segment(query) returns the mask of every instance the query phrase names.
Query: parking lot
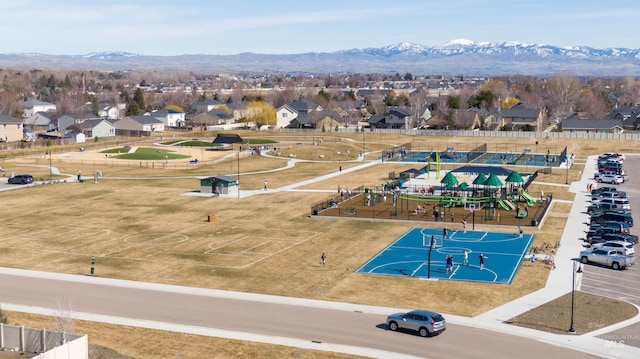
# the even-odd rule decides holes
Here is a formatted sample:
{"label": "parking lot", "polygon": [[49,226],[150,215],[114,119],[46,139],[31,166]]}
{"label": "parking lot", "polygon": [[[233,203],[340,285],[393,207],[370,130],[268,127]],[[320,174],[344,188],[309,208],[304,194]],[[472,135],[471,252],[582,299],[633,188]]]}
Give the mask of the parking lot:
{"label": "parking lot", "polygon": [[[625,270],[618,271],[608,268],[591,265],[583,265],[583,270],[581,290],[585,292],[622,300],[630,302],[640,306],[640,265],[637,264]],[[640,155],[626,155],[624,169],[630,179],[617,188],[628,193],[630,200],[634,220],[638,219],[637,215],[640,211],[640,161]],[[600,336],[604,339],[640,347],[640,323]],[[631,233],[636,235],[640,234],[640,224],[630,228]],[[588,167],[584,169],[589,173],[597,172],[597,169]]]}

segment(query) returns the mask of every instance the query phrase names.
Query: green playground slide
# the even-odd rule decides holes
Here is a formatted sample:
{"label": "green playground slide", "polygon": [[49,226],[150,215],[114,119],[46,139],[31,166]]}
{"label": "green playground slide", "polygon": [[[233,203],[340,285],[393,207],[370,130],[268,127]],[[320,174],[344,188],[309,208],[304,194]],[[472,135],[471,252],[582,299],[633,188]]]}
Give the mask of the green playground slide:
{"label": "green playground slide", "polygon": [[497,201],[500,206],[501,207],[506,210],[509,211],[510,209],[510,207],[505,204],[503,200],[501,200],[501,199]]}
{"label": "green playground slide", "polygon": [[523,191],[522,191],[520,195],[527,200],[529,206],[531,206],[535,205],[536,201],[536,199],[532,197],[532,196],[527,193]]}

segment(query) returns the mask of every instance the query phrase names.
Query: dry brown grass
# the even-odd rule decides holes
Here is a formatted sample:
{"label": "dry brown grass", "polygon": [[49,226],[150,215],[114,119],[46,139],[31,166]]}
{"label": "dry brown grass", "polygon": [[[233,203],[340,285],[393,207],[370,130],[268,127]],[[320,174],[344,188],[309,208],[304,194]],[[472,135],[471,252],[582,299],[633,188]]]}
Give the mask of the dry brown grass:
{"label": "dry brown grass", "polygon": [[[574,307],[574,327],[578,334],[583,334],[614,324],[632,317],[638,314],[637,308],[629,303],[576,291]],[[520,326],[558,334],[566,334],[570,327],[571,321],[571,292],[563,296],[532,310],[510,319],[509,323]]]}
{"label": "dry brown grass", "polygon": [[[96,276],[127,279],[395,307],[422,307],[428,302],[430,309],[460,315],[473,316],[541,288],[546,282],[549,268],[522,266],[511,285],[488,284],[450,281],[420,281],[410,278],[355,274],[354,270],[416,224],[397,222],[352,221],[309,217],[311,205],[329,198],[334,193],[304,192],[267,193],[243,199],[183,196],[199,186],[198,176],[225,174],[233,175],[238,171],[236,159],[186,170],[171,168],[145,168],[108,164],[92,160],[68,158],[53,160],[63,173],[75,174],[80,169],[88,176],[97,168],[106,176],[98,183],[56,183],[0,193],[4,208],[12,208],[0,221],[2,225],[0,266],[88,275],[91,256],[96,256]],[[265,178],[273,188],[337,171],[341,164],[344,170],[358,163],[343,161],[342,155],[348,151],[353,155],[361,150],[362,134],[349,134],[356,141],[323,141],[318,145],[296,145],[291,148],[298,160],[322,158],[323,162],[300,162],[290,169],[283,169],[290,158],[245,157],[240,160],[242,189],[261,189]],[[382,166],[375,166],[309,185],[305,189],[335,190],[339,184],[344,188],[384,183],[390,172],[407,169],[411,164],[386,163]],[[91,332],[90,343],[113,347],[120,335],[129,339],[116,348],[138,358],[151,358],[150,349],[130,339],[143,332],[161,337],[162,333],[127,327],[125,336],[105,325],[102,331]],[[463,146],[471,147],[467,138],[425,138],[367,133],[367,151],[412,141],[436,148]],[[541,230],[531,232],[537,235],[534,245],[559,240],[566,220],[567,203],[555,203]],[[623,144],[617,141],[569,143],[569,150],[582,160],[588,155],[606,151],[636,151],[635,144]],[[564,170],[539,177],[538,181],[557,185],[533,184],[530,193],[542,190],[558,199],[574,199],[566,190]],[[33,159],[2,162],[6,171],[29,172],[48,177],[48,159],[38,158],[37,162],[46,168],[29,167],[37,161]],[[228,345],[223,340],[190,336],[178,341],[189,346],[189,355],[206,357],[209,351],[197,352],[198,347]],[[272,256],[256,255],[249,258],[233,255],[241,250],[267,241]],[[288,357],[294,349],[239,342],[230,348],[267,348]],[[224,253],[211,251],[211,247],[227,244],[238,238],[248,238],[238,246],[225,245]],[[563,142],[543,139],[539,145],[563,149]],[[320,268],[319,257],[323,251],[328,255],[327,269]],[[569,171],[570,180],[579,178],[581,169],[577,166]],[[249,132],[242,137],[265,137],[278,135]],[[533,147],[533,140],[517,139],[514,143]],[[215,214],[215,223],[205,221],[210,214]],[[274,172],[253,173],[272,169],[282,169]],[[295,136],[293,142],[301,141],[301,136]],[[188,138],[205,136],[188,134]]]}

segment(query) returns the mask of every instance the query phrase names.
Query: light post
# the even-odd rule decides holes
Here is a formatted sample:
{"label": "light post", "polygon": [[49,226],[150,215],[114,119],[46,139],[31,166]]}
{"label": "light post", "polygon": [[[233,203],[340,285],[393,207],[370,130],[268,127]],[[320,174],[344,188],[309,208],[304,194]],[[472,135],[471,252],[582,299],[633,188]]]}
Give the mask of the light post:
{"label": "light post", "polygon": [[366,130],[364,126],[362,126],[363,136],[363,150],[362,155],[363,159],[363,163],[366,162],[365,160],[366,154],[365,156],[366,151],[366,147],[365,136]]}
{"label": "light post", "polygon": [[431,260],[431,256],[432,250],[435,245],[435,240],[433,235],[432,234],[431,238],[428,255],[428,279],[430,279]]}
{"label": "light post", "polygon": [[566,178],[565,176],[566,183],[564,184],[568,184],[568,177],[569,165],[568,158],[565,154],[565,159],[566,173]]}
{"label": "light post", "polygon": [[570,327],[568,331],[570,333],[575,333],[576,331],[574,327],[574,314],[575,292],[575,287],[576,265],[577,263],[574,259],[573,263],[572,278],[572,286],[571,307],[571,314]]}
{"label": "light post", "polygon": [[240,172],[240,157],[241,145],[240,145],[237,156],[238,157],[237,170],[238,168],[237,177],[237,183],[236,181],[238,196],[238,200],[240,197],[240,190],[239,186]]}
{"label": "light post", "polygon": [[52,157],[51,150],[47,151],[49,152],[49,159],[50,175],[50,183],[52,180]]}

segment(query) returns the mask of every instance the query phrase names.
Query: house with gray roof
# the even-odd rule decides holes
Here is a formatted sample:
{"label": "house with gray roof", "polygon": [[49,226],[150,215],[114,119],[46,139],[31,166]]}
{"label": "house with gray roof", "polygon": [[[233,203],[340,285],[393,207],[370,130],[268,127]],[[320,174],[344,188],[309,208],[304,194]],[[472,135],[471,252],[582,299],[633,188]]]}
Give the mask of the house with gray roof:
{"label": "house with gray roof", "polygon": [[89,119],[78,124],[76,124],[66,129],[67,133],[74,134],[83,133],[87,138],[106,137],[112,137],[116,135],[116,127],[109,120],[103,119]]}
{"label": "house with gray roof", "polygon": [[19,101],[19,105],[23,108],[23,117],[27,118],[38,112],[47,112],[56,111],[57,105],[31,98],[27,98],[29,99]]}
{"label": "house with gray roof", "polygon": [[371,128],[400,129],[409,129],[413,127],[413,117],[410,113],[409,110],[397,107],[388,107],[385,115],[374,115],[369,118],[367,122]]}
{"label": "house with gray roof", "polygon": [[514,131],[518,131],[526,125],[528,125],[532,127],[534,131],[541,131],[544,129],[545,119],[545,112],[541,109],[524,108],[517,105],[510,108],[501,108],[495,109],[485,118],[484,127],[488,129],[497,130],[505,126],[510,126]]}
{"label": "house with gray roof", "polygon": [[164,123],[161,121],[151,116],[141,115],[143,116],[127,116],[122,119],[114,123],[115,127],[118,132],[145,132],[149,133],[154,132],[163,132],[165,129]]}
{"label": "house with gray roof", "polygon": [[581,119],[575,114],[573,114],[560,122],[560,127],[563,132],[583,132],[587,133],[591,132],[608,133],[624,133],[623,121],[619,119]]}
{"label": "house with gray roof", "polygon": [[24,126],[29,129],[33,131],[46,131],[55,128],[53,117],[53,113],[42,112],[38,112],[24,119]]}

